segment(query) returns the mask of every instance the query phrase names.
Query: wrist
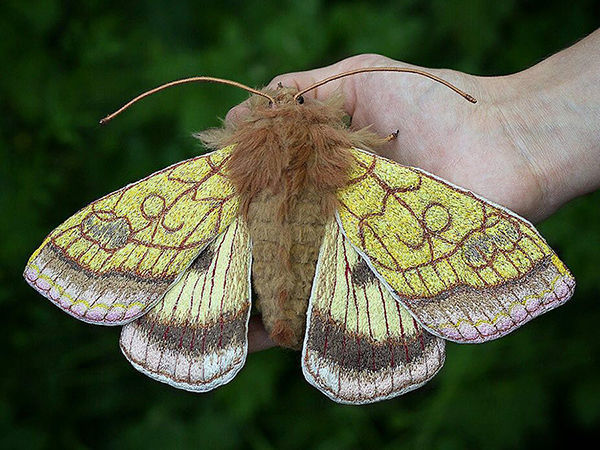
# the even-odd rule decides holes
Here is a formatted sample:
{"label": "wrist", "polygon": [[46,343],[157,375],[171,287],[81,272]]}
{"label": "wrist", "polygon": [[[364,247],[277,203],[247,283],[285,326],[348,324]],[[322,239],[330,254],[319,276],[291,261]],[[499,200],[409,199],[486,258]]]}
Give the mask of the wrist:
{"label": "wrist", "polygon": [[562,140],[556,135],[559,131],[552,124],[553,118],[561,114],[557,111],[550,111],[557,106],[551,104],[542,90],[544,85],[536,84],[534,76],[526,70],[512,75],[496,77],[486,79],[486,92],[489,97],[488,120],[496,124],[499,129],[498,134],[506,139],[506,145],[513,154],[514,159],[520,161],[527,170],[529,180],[525,183],[518,181],[529,188],[520,194],[525,197],[527,207],[520,213],[533,220],[540,220],[552,213],[555,208],[556,201],[555,196],[557,191],[562,191],[560,186],[561,180],[553,173],[563,173],[558,167],[561,163],[556,146],[551,143]]}
{"label": "wrist", "polygon": [[548,216],[569,200],[600,188],[600,109],[597,88],[600,79],[593,64],[580,61],[579,66],[572,56],[573,49],[569,48],[526,70],[512,75],[487,79],[494,112],[492,116],[501,123],[505,133],[518,153],[526,160],[540,189],[539,209],[530,215],[538,220]]}
{"label": "wrist", "polygon": [[521,194],[525,198],[524,204],[528,206],[519,212],[533,220],[540,220],[548,216],[564,203],[574,196],[571,175],[573,161],[566,152],[569,140],[561,119],[564,113],[560,100],[556,99],[551,87],[544,83],[532,69],[511,75],[491,78],[486,80],[489,105],[486,118],[500,128],[499,132],[507,141],[507,145],[514,154],[514,158],[521,161],[526,168],[529,180],[514,180],[526,187]]}

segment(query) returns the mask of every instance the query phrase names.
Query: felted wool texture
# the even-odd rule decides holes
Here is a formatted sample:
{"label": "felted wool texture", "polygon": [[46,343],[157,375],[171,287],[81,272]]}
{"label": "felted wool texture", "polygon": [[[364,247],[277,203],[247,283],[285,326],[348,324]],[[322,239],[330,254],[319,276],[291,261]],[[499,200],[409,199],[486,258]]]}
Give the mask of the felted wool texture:
{"label": "felted wool texture", "polygon": [[248,103],[250,110],[244,120],[238,123],[227,122],[224,128],[208,130],[195,135],[211,148],[235,147],[227,166],[228,175],[241,198],[241,215],[246,216],[251,201],[257,194],[264,191],[274,194],[285,192],[277,212],[282,220],[299,194],[306,189],[319,192],[321,206],[325,214],[332,214],[337,206],[335,195],[338,189],[346,185],[352,159],[349,149],[353,147],[370,148],[383,144],[385,140],[366,129],[353,131],[344,124],[343,98],[334,96],[326,102],[307,99],[303,104],[298,104],[292,97],[298,90],[290,88],[283,88],[272,91],[264,91],[276,98],[276,106],[270,106],[264,98],[253,96]]}
{"label": "felted wool texture", "polygon": [[337,205],[336,192],[346,184],[352,158],[349,150],[353,145],[373,146],[385,141],[366,130],[352,131],[345,126],[342,120],[345,114],[341,97],[335,95],[327,104],[309,100],[300,106],[292,97],[298,91],[290,88],[282,88],[269,92],[278,103],[274,108],[261,98],[253,97],[249,103],[249,113],[245,120],[237,124],[227,124],[223,130],[210,130],[197,136],[208,145],[219,147],[234,145],[234,150],[227,166],[228,175],[240,196],[240,214],[248,219],[253,246],[253,283],[258,296],[257,305],[262,314],[264,324],[274,342],[282,346],[299,349],[304,332],[305,314],[324,224],[333,217]]}
{"label": "felted wool texture", "polygon": [[281,203],[282,193],[275,195],[264,193],[257,195],[249,206],[248,221],[253,244],[252,280],[257,296],[255,303],[262,316],[264,324],[272,339],[280,345],[299,350],[304,334],[306,311],[319,250],[323,235],[325,218],[319,206],[319,195],[314,192],[304,192],[292,205],[282,223],[274,212]]}

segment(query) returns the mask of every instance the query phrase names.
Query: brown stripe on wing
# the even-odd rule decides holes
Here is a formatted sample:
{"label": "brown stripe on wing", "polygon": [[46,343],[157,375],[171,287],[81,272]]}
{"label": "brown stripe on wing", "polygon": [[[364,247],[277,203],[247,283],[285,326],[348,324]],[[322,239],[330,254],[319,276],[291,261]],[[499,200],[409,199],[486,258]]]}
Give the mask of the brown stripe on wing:
{"label": "brown stripe on wing", "polygon": [[502,285],[480,289],[468,286],[460,286],[428,299],[402,299],[424,326],[440,336],[453,341],[478,343],[504,336],[518,327],[543,313],[561,305],[572,295],[575,285],[574,279],[569,275],[562,274],[552,260],[552,256],[547,256],[534,264],[529,272],[516,279],[508,280]]}
{"label": "brown stripe on wing", "polygon": [[391,336],[384,340],[378,341],[367,336],[349,332],[342,326],[334,322],[330,321],[328,317],[317,310],[313,310],[309,330],[309,339],[314,346],[314,352],[319,357],[325,359],[341,368],[356,371],[378,371],[382,369],[395,369],[414,362],[436,347],[438,338],[419,327],[419,333],[413,335],[397,336]]}
{"label": "brown stripe on wing", "polygon": [[[187,390],[204,390],[203,387],[226,375],[237,367],[246,358],[243,350],[246,340],[246,325],[249,305],[237,313],[223,316],[222,320],[201,326],[195,326],[188,324],[170,324],[150,318],[146,315],[124,328],[121,340],[121,348],[126,357],[133,363],[143,368],[157,377],[163,377],[177,384],[188,386]],[[217,363],[220,355],[224,359],[230,360],[227,365]]]}
{"label": "brown stripe on wing", "polygon": [[154,344],[165,349],[176,349],[183,352],[196,353],[203,355],[209,354],[222,347],[224,343],[235,346],[242,344],[245,340],[245,334],[244,325],[248,311],[247,307],[234,314],[227,314],[222,316],[221,320],[200,326],[194,326],[186,323],[182,324],[171,324],[146,316],[141,317],[135,324],[136,331],[144,335],[150,346]]}

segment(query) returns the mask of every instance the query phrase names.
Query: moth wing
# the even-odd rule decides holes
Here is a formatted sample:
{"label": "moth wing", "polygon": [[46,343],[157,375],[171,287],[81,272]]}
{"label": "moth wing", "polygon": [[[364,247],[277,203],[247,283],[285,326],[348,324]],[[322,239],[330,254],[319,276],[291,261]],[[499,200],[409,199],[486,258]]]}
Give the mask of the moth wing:
{"label": "moth wing", "polygon": [[231,223],[237,213],[238,201],[233,185],[227,179],[225,169],[232,148],[226,148],[215,152],[178,163],[108,195],[83,208],[53,231],[31,257],[24,271],[24,277],[30,285],[66,312],[84,321],[106,325],[117,325],[126,323],[141,315],[161,298],[169,287],[208,243]]}
{"label": "moth wing", "polygon": [[343,234],[337,222],[333,221],[327,226],[321,248],[308,309],[306,333],[302,353],[302,368],[306,380],[336,402],[351,404],[364,404],[395,397],[421,386],[435,375],[442,367],[445,357],[445,345],[443,340],[425,331],[403,306],[396,301]]}
{"label": "moth wing", "polygon": [[355,162],[349,185],[339,192],[339,220],[346,236],[364,255],[369,264],[395,295],[428,330],[437,335],[456,342],[482,342],[502,336],[535,317],[567,301],[573,293],[575,282],[569,271],[532,225],[523,218],[468,191],[457,187],[422,170],[407,167],[358,149],[352,149]]}
{"label": "moth wing", "polygon": [[251,260],[250,239],[245,222],[238,218],[197,257],[181,278],[148,313],[123,327],[120,342],[122,352],[135,368],[153,378],[179,388],[191,391],[206,392],[230,381],[245,363],[247,352],[247,331],[251,302],[250,277]]}

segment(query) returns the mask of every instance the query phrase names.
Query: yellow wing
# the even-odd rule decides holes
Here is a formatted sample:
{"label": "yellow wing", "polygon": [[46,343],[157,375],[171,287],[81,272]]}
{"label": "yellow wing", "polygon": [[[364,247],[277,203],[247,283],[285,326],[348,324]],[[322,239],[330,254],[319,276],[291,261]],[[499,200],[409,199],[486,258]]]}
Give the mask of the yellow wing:
{"label": "yellow wing", "polygon": [[357,404],[369,403],[397,396],[421,386],[435,375],[442,367],[445,357],[444,341],[424,330],[401,304],[395,300],[341,232],[337,221],[332,221],[326,229],[321,248],[308,309],[307,326],[302,356],[303,373],[308,381],[332,399],[340,403]]}
{"label": "yellow wing", "polygon": [[481,342],[502,336],[536,316],[561,304],[571,297],[575,283],[569,271],[530,223],[511,212],[421,170],[407,167],[358,149],[353,149],[354,165],[349,184],[338,193],[340,202],[339,219],[345,234],[395,295],[427,329],[441,337],[459,342]]}
{"label": "yellow wing", "polygon": [[179,388],[199,392],[205,392],[228,382],[237,374],[246,360],[247,348],[247,329],[250,310],[250,268],[251,260],[250,239],[245,222],[238,218],[198,256],[182,277],[147,314],[123,327],[120,342],[121,349],[128,360],[141,372],[153,378]]}
{"label": "yellow wing", "polygon": [[231,153],[230,147],[215,152],[178,163],[95,201],[68,219],[48,236],[31,257],[25,269],[24,275],[29,284],[69,314],[88,322],[109,325],[116,325],[126,323],[141,315],[161,298],[169,287],[207,244],[231,223],[238,211],[238,199],[225,173],[225,165]]}

